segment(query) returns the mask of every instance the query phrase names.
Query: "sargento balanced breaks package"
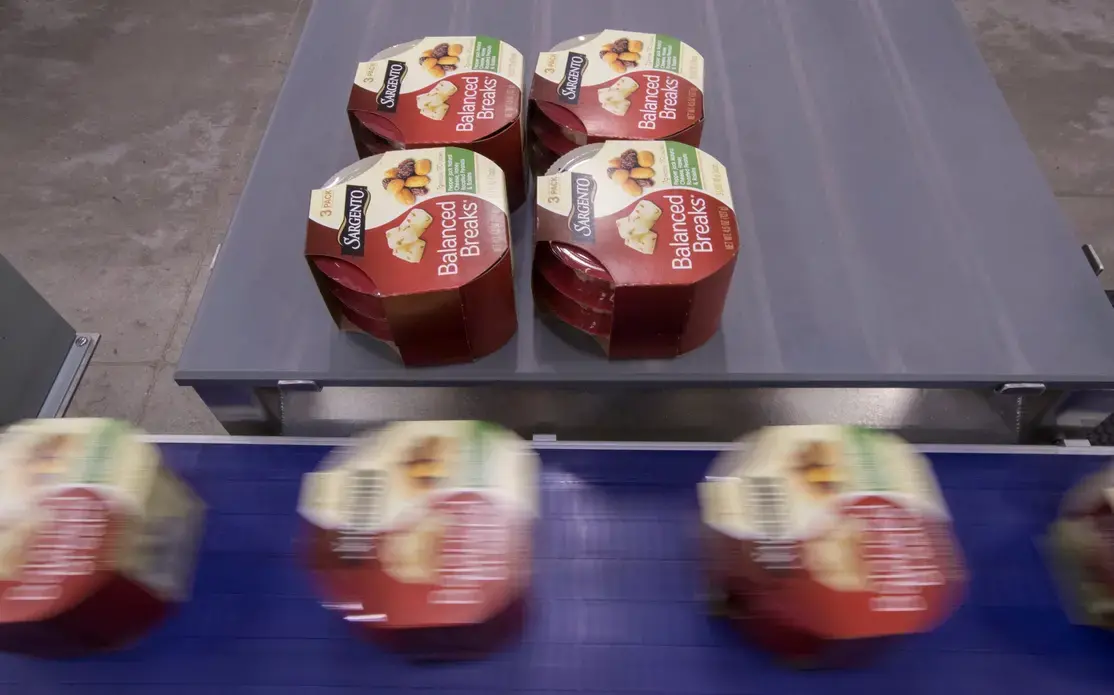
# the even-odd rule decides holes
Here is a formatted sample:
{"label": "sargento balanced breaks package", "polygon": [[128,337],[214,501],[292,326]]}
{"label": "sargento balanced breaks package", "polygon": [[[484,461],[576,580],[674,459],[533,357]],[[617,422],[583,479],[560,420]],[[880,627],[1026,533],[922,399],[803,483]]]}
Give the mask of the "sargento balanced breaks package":
{"label": "sargento balanced breaks package", "polygon": [[348,112],[359,155],[363,158],[395,149],[454,145],[468,148],[487,157],[504,169],[511,209],[518,207],[525,199],[524,143],[521,117],[524,67],[522,53],[505,42],[489,36],[460,36],[452,37],[429,37],[388,48],[359,64],[349,98]]}
{"label": "sargento balanced breaks package", "polygon": [[435,422],[398,422],[335,452],[319,470],[304,476],[299,511],[307,528],[306,557],[326,605],[382,643],[413,656],[428,658],[462,657],[490,650],[523,627],[531,574],[532,529],[538,510],[538,458],[520,437],[495,425],[473,421]]}
{"label": "sargento balanced breaks package", "polygon": [[492,160],[466,149],[451,147],[388,152],[361,161],[338,173],[311,195],[305,253],[326,303],[342,328],[357,328],[390,345],[407,365],[426,365],[470,361],[496,351],[512,337],[517,325],[514,302],[508,213],[503,171]]}
{"label": "sargento balanced breaks package", "polygon": [[767,427],[718,458],[699,487],[707,567],[715,604],[753,639],[801,666],[833,665],[861,659],[883,642],[899,635],[926,631],[940,624],[958,604],[965,581],[962,559],[952,532],[951,517],[928,460],[897,436],[858,428],[831,426]]}
{"label": "sargento balanced breaks package", "polygon": [[73,656],[131,645],[189,597],[203,523],[204,504],[162,461],[157,447],[139,438],[140,433],[125,422],[103,419],[46,419],[17,423],[0,434],[0,650],[43,656]]}
{"label": "sargento balanced breaks package", "polygon": [[719,161],[691,145],[667,141],[611,141],[581,148],[558,161],[546,176],[538,178],[537,189],[533,288],[537,306],[596,338],[609,356],[635,358],[672,357],[705,344],[719,326],[739,248],[739,235],[727,171]]}
{"label": "sargento balanced breaks package", "polygon": [[613,30],[606,30],[596,34],[570,39],[539,55],[531,87],[529,122],[532,140],[542,151],[560,156],[581,145],[610,140],[675,140],[698,147],[704,118],[704,58],[691,46],[669,35]]}

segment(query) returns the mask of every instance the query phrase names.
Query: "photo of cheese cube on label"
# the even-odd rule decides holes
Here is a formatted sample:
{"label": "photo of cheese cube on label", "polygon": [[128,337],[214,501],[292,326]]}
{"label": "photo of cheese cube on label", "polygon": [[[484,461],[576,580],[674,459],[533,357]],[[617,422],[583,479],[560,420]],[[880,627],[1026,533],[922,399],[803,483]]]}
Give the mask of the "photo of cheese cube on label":
{"label": "photo of cheese cube on label", "polygon": [[435,92],[428,92],[430,93],[419,94],[416,98],[416,103],[420,111],[438,107],[444,103],[444,98],[439,94]]}
{"label": "photo of cheese cube on label", "polygon": [[421,208],[414,208],[403,221],[399,228],[403,230],[413,230],[416,238],[420,238],[431,223],[433,219],[431,215]]}
{"label": "photo of cheese cube on label", "polygon": [[448,110],[448,106],[443,103],[436,104],[420,108],[419,112],[422,115],[433,120],[443,120]]}
{"label": "photo of cheese cube on label", "polygon": [[632,217],[622,218],[616,222],[620,237],[626,240],[651,232],[651,225],[640,219],[635,219]]}
{"label": "photo of cheese cube on label", "polygon": [[630,101],[617,92],[613,91],[609,88],[598,93],[600,104],[605,110],[615,115],[622,116],[626,113],[630,105]]}
{"label": "photo of cheese cube on label", "polygon": [[625,115],[630,105],[629,96],[639,88],[639,83],[626,75],[608,87],[598,92],[598,98],[602,107],[609,112],[620,116]]}
{"label": "photo of cheese cube on label", "polygon": [[386,231],[386,236],[389,248],[397,250],[418,242],[432,221],[432,215],[419,208],[414,208],[407,216],[399,226]]}
{"label": "photo of cheese cube on label", "polygon": [[626,239],[625,244],[629,247],[644,254],[649,255],[653,254],[656,247],[657,234],[653,232],[642,233]]}
{"label": "photo of cheese cube on label", "polygon": [[423,116],[435,120],[442,120],[448,112],[447,100],[457,91],[457,87],[450,82],[441,80],[428,92],[418,95],[416,102],[420,112]]}
{"label": "photo of cheese cube on label", "polygon": [[632,220],[642,220],[646,222],[648,227],[652,227],[661,216],[662,210],[657,206],[648,200],[640,200],[629,217]]}
{"label": "photo of cheese cube on label", "polygon": [[400,226],[386,231],[386,236],[389,248],[393,250],[397,250],[419,241],[419,235],[414,228],[408,228],[404,229]]}
{"label": "photo of cheese cube on label", "polygon": [[640,87],[638,82],[628,76],[623,76],[608,89],[613,91],[623,98],[627,98]]}
{"label": "photo of cheese cube on label", "polygon": [[653,203],[647,200],[641,200],[635,207],[631,214],[624,218],[619,219],[616,223],[619,234],[627,246],[648,255],[653,253],[656,247],[657,234],[652,231],[652,227],[660,217],[662,213],[661,209]]}
{"label": "photo of cheese cube on label", "polygon": [[439,95],[443,101],[447,99],[457,92],[457,87],[452,83],[444,80],[437,83],[431,91],[426,94],[429,95]]}
{"label": "photo of cheese cube on label", "polygon": [[393,255],[402,260],[412,263],[419,263],[424,253],[426,241],[420,240],[394,248],[392,250]]}

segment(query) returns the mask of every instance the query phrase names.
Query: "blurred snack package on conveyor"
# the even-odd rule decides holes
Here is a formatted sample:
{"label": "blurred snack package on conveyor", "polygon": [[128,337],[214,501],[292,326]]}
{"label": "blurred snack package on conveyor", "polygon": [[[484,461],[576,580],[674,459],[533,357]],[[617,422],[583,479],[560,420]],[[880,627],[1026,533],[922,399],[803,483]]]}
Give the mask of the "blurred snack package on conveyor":
{"label": "blurred snack package on conveyor", "polygon": [[52,419],[17,423],[0,435],[0,649],[42,656],[67,656],[120,647],[132,643],[159,622],[173,605],[188,599],[205,509],[198,497],[162,463],[157,447],[138,439],[139,432],[126,423],[102,419]]}
{"label": "blurred snack package on conveyor", "polygon": [[418,658],[441,659],[484,654],[522,628],[530,577],[532,529],[538,508],[538,458],[521,438],[495,425],[472,421],[398,422],[333,453],[318,471],[305,475],[298,511],[308,524],[307,559],[326,603],[385,645]]}
{"label": "blurred snack package on conveyor", "polygon": [[833,426],[768,427],[744,441],[744,446],[719,456],[699,488],[707,566],[715,606],[756,642],[800,667],[839,665],[859,661],[894,636],[925,631],[939,624],[958,604],[966,575],[951,529],[951,519],[929,462],[898,437],[862,429]]}
{"label": "blurred snack package on conveyor", "polygon": [[1062,502],[1058,517],[1050,529],[1047,545],[1068,611],[1076,622],[1114,630],[1114,508],[1114,466],[1104,470],[1087,477],[1070,490]]}

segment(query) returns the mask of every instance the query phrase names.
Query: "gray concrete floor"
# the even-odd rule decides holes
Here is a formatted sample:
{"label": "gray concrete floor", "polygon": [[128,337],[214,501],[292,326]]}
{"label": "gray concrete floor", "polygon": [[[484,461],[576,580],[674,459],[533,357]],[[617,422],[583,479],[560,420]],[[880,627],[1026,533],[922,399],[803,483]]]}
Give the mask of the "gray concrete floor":
{"label": "gray concrete floor", "polygon": [[[226,230],[311,0],[216,0],[185,2],[166,0],[0,0],[0,205],[8,218],[0,233],[0,250],[77,329],[104,335],[70,414],[124,417],[156,433],[207,433],[221,430],[194,394],[173,384],[172,373],[205,284],[211,257]],[[1080,239],[1091,243],[1114,266],[1114,0],[956,0],[986,60]],[[1114,269],[1103,279],[1114,289]]]}

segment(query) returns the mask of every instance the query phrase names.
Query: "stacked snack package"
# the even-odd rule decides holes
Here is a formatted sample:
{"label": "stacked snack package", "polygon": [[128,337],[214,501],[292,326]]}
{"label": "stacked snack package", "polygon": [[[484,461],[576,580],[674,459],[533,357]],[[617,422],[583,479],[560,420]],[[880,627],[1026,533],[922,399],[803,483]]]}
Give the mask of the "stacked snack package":
{"label": "stacked snack package", "polygon": [[1114,630],[1114,467],[1109,467],[1086,478],[1069,491],[1061,505],[1058,517],[1052,526],[1048,537],[1049,547],[1068,611],[1077,623]]}
{"label": "stacked snack package", "polygon": [[522,107],[524,65],[522,54],[504,41],[486,36],[460,36],[456,37],[429,37],[387,48],[358,66],[348,104],[348,113],[358,153],[362,158],[400,149],[457,146],[467,148],[497,163],[504,171],[511,210],[525,202],[526,193]]}
{"label": "stacked snack package", "polygon": [[548,170],[556,160],[580,146],[612,140],[673,140],[695,146],[699,145],[704,116],[703,97],[704,59],[695,49],[670,35],[606,30],[596,34],[570,39],[539,55],[530,94],[529,125],[531,163],[537,175]]}
{"label": "stacked snack package", "polygon": [[71,656],[125,646],[138,639],[188,596],[205,512],[202,503],[180,479],[162,465],[157,447],[138,439],[138,432],[121,422],[96,419],[61,419],[22,422],[0,434],[0,649],[40,656]]}
{"label": "stacked snack package", "polygon": [[337,452],[317,471],[305,476],[298,510],[307,525],[306,556],[326,604],[383,644],[419,659],[464,658],[488,652],[522,628],[530,579],[532,529],[538,510],[538,459],[523,440],[498,426],[476,421],[398,422]]}
{"label": "stacked snack package", "polygon": [[721,162],[691,145],[667,141],[613,141],[582,147],[561,158],[537,183],[533,292],[537,307],[593,338],[612,358],[668,358],[703,345],[717,331],[738,253],[739,234],[727,174]]}
{"label": "stacked snack package", "polygon": [[467,149],[452,147],[389,152],[365,159],[340,172],[311,195],[305,254],[323,297],[341,328],[364,331],[389,345],[406,365],[430,365],[472,361],[502,347],[516,331],[509,221],[503,171],[492,161]]}
{"label": "stacked snack package", "polygon": [[894,636],[933,629],[958,605],[964,581],[962,560],[951,530],[951,518],[928,461],[898,437],[861,429],[833,426],[770,427],[745,440],[736,450],[720,455],[699,487],[704,536],[704,550],[714,604],[749,637],[794,664],[807,667],[841,665],[860,660]]}

